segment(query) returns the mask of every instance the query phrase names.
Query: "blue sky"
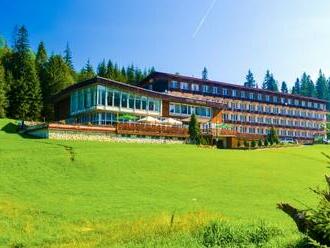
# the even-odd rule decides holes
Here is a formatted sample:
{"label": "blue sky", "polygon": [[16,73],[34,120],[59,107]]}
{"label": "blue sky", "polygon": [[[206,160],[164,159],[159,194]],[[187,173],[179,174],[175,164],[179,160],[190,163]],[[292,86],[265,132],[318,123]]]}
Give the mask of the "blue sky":
{"label": "blue sky", "polygon": [[260,86],[266,70],[270,69],[279,81],[285,80],[290,84],[305,71],[316,77],[320,68],[330,77],[330,0],[279,0],[275,1],[255,0],[132,0],[69,0],[35,0],[31,1],[15,0],[1,0],[0,19],[0,34],[11,41],[13,27],[17,24],[26,24],[30,34],[31,45],[35,49],[39,41],[43,40],[46,44],[48,51],[58,53],[63,51],[68,40],[72,49],[75,68],[80,69],[89,57],[94,66],[104,58],[110,58],[122,65],[133,63],[141,67],[155,66],[157,70],[188,75],[200,76],[203,67],[207,65],[210,79],[242,84],[249,68],[253,71]]}

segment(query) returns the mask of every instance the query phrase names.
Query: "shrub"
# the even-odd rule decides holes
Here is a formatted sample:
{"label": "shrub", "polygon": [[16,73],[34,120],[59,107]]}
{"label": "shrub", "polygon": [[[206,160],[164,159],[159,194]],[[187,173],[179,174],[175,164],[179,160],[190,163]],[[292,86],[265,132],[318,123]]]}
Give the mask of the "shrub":
{"label": "shrub", "polygon": [[257,143],[254,139],[251,143],[251,147],[254,148],[257,146]]}
{"label": "shrub", "polygon": [[269,144],[268,145],[268,140],[266,139],[265,138],[264,145],[266,148]]}
{"label": "shrub", "polygon": [[262,140],[260,138],[258,141],[258,146],[261,147],[263,146]]}
{"label": "shrub", "polygon": [[[327,190],[313,189],[311,190],[320,197],[320,201],[318,207],[313,209],[304,210],[300,210],[286,203],[282,203],[278,204],[278,208],[290,216],[295,222],[298,228],[298,230],[308,236],[311,244],[315,246],[312,247],[322,245],[327,247],[330,246],[330,177],[326,176]],[[330,161],[330,156],[324,154],[325,155]]]}
{"label": "shrub", "polygon": [[241,146],[242,145],[240,140],[238,140],[237,147],[240,148]]}
{"label": "shrub", "polygon": [[244,142],[243,143],[245,148],[249,148],[250,145],[248,141],[244,140]]}

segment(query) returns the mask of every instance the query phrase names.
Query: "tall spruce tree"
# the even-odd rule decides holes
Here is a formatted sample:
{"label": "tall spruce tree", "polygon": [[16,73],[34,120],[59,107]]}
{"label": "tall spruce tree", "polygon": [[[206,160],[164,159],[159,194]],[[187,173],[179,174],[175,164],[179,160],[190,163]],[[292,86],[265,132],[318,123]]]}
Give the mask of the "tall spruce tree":
{"label": "tall spruce tree", "polygon": [[287,85],[285,81],[283,81],[281,85],[281,92],[284,93],[288,93],[288,89]]}
{"label": "tall spruce tree", "polygon": [[301,93],[301,89],[300,80],[301,79],[297,78],[294,85],[292,89],[292,92],[290,93],[298,95],[302,94]]}
{"label": "tall spruce tree", "polygon": [[0,118],[2,118],[6,116],[6,110],[8,106],[8,102],[6,94],[6,88],[5,74],[5,70],[0,61]]}
{"label": "tall spruce tree", "polygon": [[208,71],[206,67],[204,67],[202,73],[202,79],[204,80],[208,80]]}
{"label": "tall spruce tree", "polygon": [[127,71],[127,82],[131,84],[135,81],[135,69],[133,63],[132,65],[128,66]]}
{"label": "tall spruce tree", "polygon": [[53,96],[72,84],[74,80],[71,74],[70,69],[63,58],[59,55],[52,55],[49,60],[45,67],[45,75],[46,77],[44,91],[44,103],[43,116],[48,120],[54,120],[54,109],[52,101]]}
{"label": "tall spruce tree", "polygon": [[88,59],[86,64],[82,69],[79,75],[79,81],[81,81],[93,78],[95,75],[94,69],[93,68],[91,64],[89,59]]}
{"label": "tall spruce tree", "polygon": [[190,142],[194,144],[200,144],[200,126],[197,119],[195,114],[192,114],[191,117],[189,124],[189,129],[188,127],[190,138]]}
{"label": "tall spruce tree", "polygon": [[328,99],[328,93],[327,80],[325,76],[321,70],[319,72],[319,76],[316,82],[316,97],[320,99]]}
{"label": "tall spruce tree", "polygon": [[246,81],[244,82],[244,86],[252,88],[256,88],[256,81],[255,81],[253,73],[252,74],[251,70],[249,70],[247,75],[246,76]]}
{"label": "tall spruce tree", "polygon": [[304,96],[312,97],[315,96],[315,87],[313,82],[310,77],[310,75],[306,75],[308,74],[304,72],[301,79],[301,85],[300,94]]}
{"label": "tall spruce tree", "polygon": [[30,119],[34,120],[40,118],[41,106],[41,92],[34,59],[31,53],[28,38],[28,33],[25,27],[21,25],[17,30],[14,40],[15,40],[11,62],[10,71],[14,81],[10,88],[9,97],[9,116],[18,119]]}
{"label": "tall spruce tree", "polygon": [[104,58],[101,63],[98,64],[97,71],[97,75],[101,77],[107,77],[107,68],[106,63]]}
{"label": "tall spruce tree", "polygon": [[72,58],[72,52],[69,45],[69,42],[67,42],[66,47],[64,51],[64,55],[63,57],[65,62],[69,68],[70,70],[74,71],[74,68]]}
{"label": "tall spruce tree", "polygon": [[262,89],[271,90],[269,91],[274,91],[278,92],[278,88],[276,80],[274,78],[273,74],[268,70],[267,70],[264,81],[262,87]]}

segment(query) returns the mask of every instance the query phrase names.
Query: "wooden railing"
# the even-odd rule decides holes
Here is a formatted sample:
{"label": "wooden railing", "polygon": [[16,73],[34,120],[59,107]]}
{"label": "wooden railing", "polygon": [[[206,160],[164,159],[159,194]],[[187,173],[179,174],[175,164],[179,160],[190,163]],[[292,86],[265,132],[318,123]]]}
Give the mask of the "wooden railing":
{"label": "wooden railing", "polygon": [[227,136],[229,137],[238,135],[237,134],[237,132],[232,130],[227,129],[215,128],[210,128],[206,129],[203,129],[201,130],[202,134],[207,135],[209,135],[215,137],[222,137]]}
{"label": "wooden railing", "polygon": [[189,136],[187,128],[173,126],[157,125],[146,124],[134,123],[118,123],[116,127],[117,133],[120,134],[142,135],[147,136],[152,136],[173,137],[177,137],[186,138]]}

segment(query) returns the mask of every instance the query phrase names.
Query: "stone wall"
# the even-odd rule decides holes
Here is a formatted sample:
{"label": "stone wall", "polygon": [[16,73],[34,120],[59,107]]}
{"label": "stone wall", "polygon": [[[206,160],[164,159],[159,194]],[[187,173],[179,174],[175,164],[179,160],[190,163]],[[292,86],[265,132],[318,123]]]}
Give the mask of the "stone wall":
{"label": "stone wall", "polygon": [[72,131],[60,130],[50,129],[48,139],[67,140],[85,140],[94,141],[113,142],[136,143],[141,143],[174,144],[182,144],[186,142],[184,140],[170,139],[161,138],[145,137],[144,138],[135,136],[121,136],[114,133],[106,132],[86,132]]}

